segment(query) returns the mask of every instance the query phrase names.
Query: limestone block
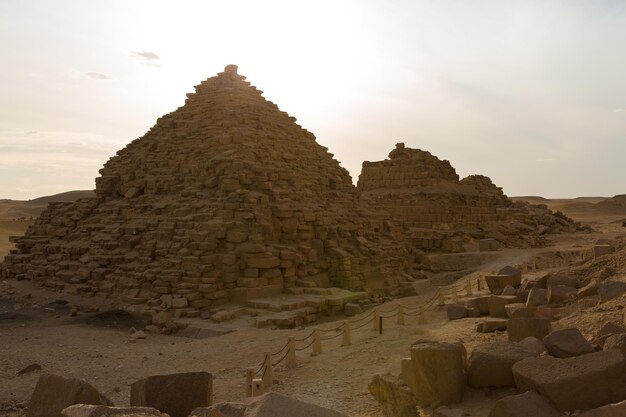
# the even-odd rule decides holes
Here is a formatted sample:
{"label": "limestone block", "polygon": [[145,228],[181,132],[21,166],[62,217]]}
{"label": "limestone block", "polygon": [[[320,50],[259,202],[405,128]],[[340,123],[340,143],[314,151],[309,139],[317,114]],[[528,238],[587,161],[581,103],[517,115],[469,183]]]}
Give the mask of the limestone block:
{"label": "limestone block", "polygon": [[390,417],[413,417],[417,416],[417,400],[411,389],[397,378],[388,373],[384,375],[375,375],[368,386],[368,390],[381,405],[385,416]]}
{"label": "limestone block", "polygon": [[462,400],[465,386],[464,361],[464,350],[461,345],[449,343],[429,341],[420,341],[411,346],[411,361],[415,377],[414,384],[411,388],[417,399],[418,403],[424,406],[433,406],[457,403]]}
{"label": "limestone block", "polygon": [[493,317],[508,317],[505,309],[505,305],[517,303],[517,296],[505,296],[491,295],[489,298],[489,315]]}
{"label": "limestone block", "polygon": [[111,407],[99,405],[92,405],[80,404],[78,405],[73,405],[63,410],[61,414],[65,417],[166,417],[166,415],[162,414],[157,409],[146,407]]}
{"label": "limestone block", "polygon": [[595,245],[594,244],[593,251],[594,258],[598,258],[602,256],[610,254],[614,252],[614,248],[610,245]]}
{"label": "limestone block", "polygon": [[604,302],[616,298],[620,296],[626,292],[626,283],[619,281],[612,281],[608,280],[599,284],[597,291],[601,298],[601,301]]}
{"label": "limestone block", "polygon": [[557,304],[571,300],[575,298],[577,294],[577,289],[573,287],[562,285],[549,285],[547,295],[549,305],[550,304]]}
{"label": "limestone block", "polygon": [[550,402],[535,391],[531,390],[518,395],[507,396],[497,401],[487,417],[564,417],[564,414],[560,413]]}
{"label": "limestone block", "polygon": [[527,306],[532,307],[548,304],[548,291],[545,289],[535,287],[530,290],[526,303]]}
{"label": "limestone block", "polygon": [[468,379],[469,385],[475,388],[490,387],[515,386],[515,383],[512,372],[512,366],[517,362],[527,357],[536,356],[535,351],[531,350],[521,343],[511,342],[494,342],[481,344],[475,347],[469,359],[468,372]]}
{"label": "limestone block", "polygon": [[475,331],[482,333],[489,333],[497,331],[505,331],[507,328],[508,319],[487,319],[478,324]]}
{"label": "limestone block", "polygon": [[153,407],[173,417],[187,417],[194,409],[211,405],[212,399],[212,374],[205,372],[190,372],[165,375],[156,375],[134,382],[131,386],[131,395],[130,402],[131,406]]}
{"label": "limestone block", "polygon": [[526,317],[533,317],[535,310],[526,306],[526,304],[522,303],[515,303],[509,304],[504,306],[507,317],[511,318]]}
{"label": "limestone block", "polygon": [[550,320],[542,318],[538,318],[518,318],[510,319],[507,324],[507,332],[509,340],[512,341],[518,342],[530,336],[534,337],[541,340],[542,339],[551,332],[551,324]]}
{"label": "limestone block", "polygon": [[468,310],[465,306],[456,304],[452,304],[454,305],[448,305],[447,308],[447,316],[449,320],[457,320],[468,316]]}
{"label": "limestone block", "polygon": [[598,408],[584,411],[577,415],[577,417],[621,417],[626,416],[626,400],[618,403],[608,404]]}
{"label": "limestone block", "polygon": [[106,405],[106,406],[113,404],[94,387],[82,379],[66,378],[57,375],[49,374],[42,374],[38,380],[28,405],[26,412],[26,417],[62,417],[62,411],[68,407],[75,404]]}
{"label": "limestone block", "polygon": [[516,384],[521,390],[534,390],[547,398],[561,411],[569,411],[594,408],[626,399],[626,365],[623,354],[617,348],[574,357],[562,359],[546,356],[524,359],[513,366],[513,372]]}
{"label": "limestone block", "polygon": [[468,309],[475,308],[479,310],[480,314],[489,314],[489,302],[490,296],[488,295],[486,296],[472,297],[465,299],[465,304]]}
{"label": "limestone block", "polygon": [[563,358],[571,357],[593,352],[594,350],[593,346],[585,339],[578,329],[574,328],[568,328],[566,329],[560,329],[552,332],[543,338],[543,342],[549,354],[554,357]]}
{"label": "limestone block", "polygon": [[510,285],[514,287],[518,287],[521,283],[521,276],[509,275],[485,275],[485,280],[489,289],[491,293],[496,294],[500,294],[504,288],[508,285]]}

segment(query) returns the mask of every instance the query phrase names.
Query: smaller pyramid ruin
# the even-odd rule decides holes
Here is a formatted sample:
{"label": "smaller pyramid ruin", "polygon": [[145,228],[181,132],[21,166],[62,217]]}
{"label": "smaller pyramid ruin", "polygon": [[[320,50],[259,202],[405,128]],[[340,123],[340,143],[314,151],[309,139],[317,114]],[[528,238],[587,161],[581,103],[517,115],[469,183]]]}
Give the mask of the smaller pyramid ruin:
{"label": "smaller pyramid ruin", "polygon": [[510,246],[526,247],[530,245],[529,236],[575,230],[576,224],[563,215],[553,213],[544,206],[537,206],[511,201],[487,176],[473,175],[461,179],[448,161],[439,159],[426,151],[408,148],[399,142],[386,160],[374,162],[364,162],[357,186],[361,194],[361,199],[374,206],[383,208],[391,214],[393,220],[402,224],[409,247],[427,251],[460,252],[465,251],[464,245],[472,239],[495,238]]}

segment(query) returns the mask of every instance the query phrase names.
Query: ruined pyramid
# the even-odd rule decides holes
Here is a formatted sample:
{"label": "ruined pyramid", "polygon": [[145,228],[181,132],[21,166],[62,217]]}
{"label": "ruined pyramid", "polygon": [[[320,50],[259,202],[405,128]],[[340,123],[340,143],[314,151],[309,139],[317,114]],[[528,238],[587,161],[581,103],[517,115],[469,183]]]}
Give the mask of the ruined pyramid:
{"label": "ruined pyramid", "polygon": [[400,229],[387,219],[387,213],[361,202],[349,175],[311,133],[296,124],[294,118],[279,110],[230,65],[221,73],[201,83],[180,108],[158,119],[154,127],[109,159],[96,180],[96,197],[71,203],[53,203],[28,230],[25,236],[15,239],[17,249],[6,258],[1,270],[4,277],[35,280],[50,288],[93,295],[120,295],[128,303],[176,310],[179,316],[193,316],[203,309],[224,303],[277,294],[292,286],[334,286],[350,289],[393,287],[407,263]]}

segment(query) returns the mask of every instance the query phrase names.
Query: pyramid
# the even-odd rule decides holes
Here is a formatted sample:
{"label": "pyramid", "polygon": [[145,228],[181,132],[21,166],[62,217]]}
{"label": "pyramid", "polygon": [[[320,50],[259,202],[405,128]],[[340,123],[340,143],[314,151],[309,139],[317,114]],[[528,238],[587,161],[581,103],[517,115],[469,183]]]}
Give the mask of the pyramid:
{"label": "pyramid", "polygon": [[388,220],[386,212],[361,202],[349,175],[311,133],[295,123],[296,119],[279,110],[230,65],[223,72],[197,85],[182,107],[160,118],[144,136],[135,140],[107,161],[96,180],[95,198],[51,204],[28,230],[25,236],[15,239],[17,249],[4,260],[2,276],[34,280],[50,288],[93,295],[121,295],[127,303],[178,310],[179,315],[196,316],[200,310],[225,303],[276,294],[294,286],[339,287],[354,290],[394,287],[396,277],[406,266],[401,230]]}
{"label": "pyramid", "polygon": [[364,201],[371,205],[390,212],[391,218],[402,225],[405,237],[410,247],[428,251],[461,252],[465,251],[463,244],[474,238],[494,237],[510,246],[528,246],[532,240],[523,237],[551,232],[576,231],[576,225],[572,220],[559,213],[553,213],[544,206],[532,206],[525,203],[512,201],[487,176],[473,174],[461,180],[449,161],[440,159],[426,151],[408,148],[401,142],[390,153],[388,159],[374,162],[364,161],[357,186]]}

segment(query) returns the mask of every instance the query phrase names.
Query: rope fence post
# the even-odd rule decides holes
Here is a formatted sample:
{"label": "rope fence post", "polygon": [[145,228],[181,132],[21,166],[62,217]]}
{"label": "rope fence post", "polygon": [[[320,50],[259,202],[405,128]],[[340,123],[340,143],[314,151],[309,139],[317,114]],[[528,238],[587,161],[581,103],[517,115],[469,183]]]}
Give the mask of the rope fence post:
{"label": "rope fence post", "polygon": [[269,386],[272,384],[273,380],[273,369],[271,352],[264,352],[264,371],[262,375],[262,379],[263,383],[265,386]]}
{"label": "rope fence post", "polygon": [[373,326],[373,330],[379,330],[379,319],[380,315],[377,307],[374,309],[373,318],[373,322],[372,320]]}
{"label": "rope fence post", "polygon": [[320,330],[316,327],[313,332],[313,337],[314,339],[312,349],[312,353],[314,356],[322,353],[322,347]]}
{"label": "rope fence post", "polygon": [[467,280],[466,281],[466,295],[467,297],[471,297],[473,294],[472,286],[471,284],[471,280],[469,279]]}
{"label": "rope fence post", "polygon": [[254,397],[262,395],[264,392],[264,383],[263,379],[259,378],[255,378],[252,382],[252,396]]}
{"label": "rope fence post", "polygon": [[246,380],[246,397],[252,397],[253,391],[253,384],[254,374],[255,372],[253,368],[250,368],[246,369],[246,376],[245,374]]}
{"label": "rope fence post", "polygon": [[351,344],[351,336],[349,324],[347,321],[343,321],[343,326],[342,324],[343,329],[342,342],[342,346],[350,346]]}
{"label": "rope fence post", "polygon": [[296,366],[296,355],[295,342],[295,338],[292,336],[289,337],[287,358],[287,364],[286,364],[288,368],[295,368]]}
{"label": "rope fence post", "polygon": [[453,285],[451,289],[452,291],[452,300],[454,304],[457,304],[458,302],[458,295],[456,285]]}
{"label": "rope fence post", "polygon": [[403,325],[405,324],[404,307],[402,304],[399,304],[398,308],[397,317],[397,324],[399,325]]}
{"label": "rope fence post", "polygon": [[438,301],[437,305],[440,306],[440,307],[445,305],[445,301],[443,292],[441,287],[438,287],[437,294]]}

